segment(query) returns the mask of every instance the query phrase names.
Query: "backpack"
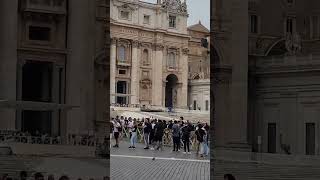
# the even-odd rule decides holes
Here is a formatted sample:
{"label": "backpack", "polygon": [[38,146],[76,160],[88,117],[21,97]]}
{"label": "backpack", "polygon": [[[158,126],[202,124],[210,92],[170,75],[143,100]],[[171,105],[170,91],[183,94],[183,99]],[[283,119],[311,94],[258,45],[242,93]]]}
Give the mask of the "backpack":
{"label": "backpack", "polygon": [[118,128],[118,131],[121,132],[122,132],[122,128],[121,124]]}

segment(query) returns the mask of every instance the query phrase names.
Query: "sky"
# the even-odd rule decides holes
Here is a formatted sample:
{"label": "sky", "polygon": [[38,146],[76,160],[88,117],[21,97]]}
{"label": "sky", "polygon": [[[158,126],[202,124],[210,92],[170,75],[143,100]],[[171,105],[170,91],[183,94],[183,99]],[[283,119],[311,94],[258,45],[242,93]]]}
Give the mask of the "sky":
{"label": "sky", "polygon": [[[210,0],[187,0],[188,11],[189,15],[188,22],[188,26],[198,23],[199,21],[200,20],[203,25],[209,29],[210,29]],[[154,3],[156,3],[157,0],[141,0],[139,1],[144,1]]]}

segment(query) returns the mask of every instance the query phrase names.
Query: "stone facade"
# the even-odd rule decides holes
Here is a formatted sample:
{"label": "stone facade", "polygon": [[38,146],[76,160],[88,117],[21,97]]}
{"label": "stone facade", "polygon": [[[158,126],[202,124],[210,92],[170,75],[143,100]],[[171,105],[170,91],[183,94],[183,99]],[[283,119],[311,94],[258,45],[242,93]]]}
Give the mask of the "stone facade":
{"label": "stone facade", "polygon": [[179,108],[187,108],[188,74],[188,46],[189,36],[187,30],[187,20],[188,16],[186,8],[186,3],[175,0],[167,0],[159,1],[155,4],[134,0],[110,0],[111,14],[111,35],[112,39],[111,52],[111,74],[110,81],[111,103],[126,104],[137,104]]}
{"label": "stone facade", "polygon": [[105,111],[107,107],[106,91],[108,87],[106,74],[107,68],[105,23],[106,24],[108,5],[107,1],[77,0],[52,0],[42,1],[20,0],[5,0],[0,2],[1,22],[0,45],[0,72],[1,76],[0,91],[0,114],[1,118],[0,125],[0,130],[17,130],[33,132],[37,130],[55,136],[59,135],[65,138],[70,133],[106,132],[107,119],[108,115]]}
{"label": "stone facade", "polygon": [[[236,0],[222,1],[216,0],[213,4],[217,11],[213,14],[212,31],[215,35],[213,39],[213,46],[215,51],[213,81],[217,82],[214,86],[215,117],[216,141],[217,147],[230,147],[235,148],[251,146],[253,151],[276,153],[308,155],[319,155],[319,123],[317,119],[320,111],[318,100],[320,96],[318,64],[320,46],[318,42],[320,30],[319,28],[320,18],[317,8],[320,4],[314,0],[310,1],[264,0],[250,0],[246,2]],[[235,140],[243,145],[233,143]],[[231,12],[230,9],[236,10]]]}
{"label": "stone facade", "polygon": [[188,31],[190,36],[189,47],[189,57],[188,62],[189,68],[188,66],[189,79],[188,102],[190,110],[196,110],[205,111],[209,112],[210,108],[210,60],[209,41],[210,43],[209,36],[210,34],[208,29],[202,25],[199,20],[199,23],[188,27]]}

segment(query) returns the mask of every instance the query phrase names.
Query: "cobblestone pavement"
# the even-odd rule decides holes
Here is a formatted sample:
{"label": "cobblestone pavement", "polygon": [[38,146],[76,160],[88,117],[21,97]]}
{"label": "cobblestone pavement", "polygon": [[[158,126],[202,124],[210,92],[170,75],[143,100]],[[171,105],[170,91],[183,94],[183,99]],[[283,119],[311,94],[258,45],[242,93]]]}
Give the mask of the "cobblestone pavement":
{"label": "cobblestone pavement", "polygon": [[[177,180],[210,180],[210,163],[209,159],[200,158],[194,153],[190,155],[183,154],[180,152],[176,153],[171,151],[172,149],[169,147],[165,147],[163,151],[143,150],[143,144],[138,144],[135,149],[129,149],[129,142],[120,142],[120,148],[111,148],[111,157],[110,161],[111,165],[111,179],[116,180],[168,180],[174,179]],[[152,158],[155,157],[155,160]]]}

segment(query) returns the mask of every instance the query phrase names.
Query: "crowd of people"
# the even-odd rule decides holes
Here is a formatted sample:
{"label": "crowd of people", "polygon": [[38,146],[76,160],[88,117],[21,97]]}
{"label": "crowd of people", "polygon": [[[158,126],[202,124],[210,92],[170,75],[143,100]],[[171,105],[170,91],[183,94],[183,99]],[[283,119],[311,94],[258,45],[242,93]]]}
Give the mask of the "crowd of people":
{"label": "crowd of people", "polygon": [[[45,177],[42,173],[38,172],[34,173],[32,176],[28,176],[28,173],[25,171],[21,171],[18,176],[19,177],[11,177],[7,174],[3,174],[0,178],[0,180],[44,180],[46,179],[51,180],[55,180],[55,176],[53,175],[52,174],[47,176],[47,178],[45,178]],[[73,179],[65,175],[63,175],[56,179],[61,180],[68,180]],[[111,178],[105,177],[101,178],[104,180],[108,180]],[[78,178],[77,180],[82,180],[82,178]],[[88,179],[91,180],[95,180],[92,178]]]}
{"label": "crowd of people", "polygon": [[172,139],[173,151],[179,152],[183,146],[183,154],[191,154],[190,148],[191,140],[193,133],[196,140],[196,151],[201,157],[208,156],[209,152],[209,125],[206,123],[201,123],[193,124],[189,121],[184,121],[183,116],[178,120],[174,120],[168,121],[157,119],[152,118],[148,118],[138,119],[129,117],[129,118],[121,116],[122,117],[117,116],[117,117],[111,119],[111,137],[114,137],[115,143],[114,148],[119,148],[119,139],[124,133],[129,132],[130,144],[129,149],[135,149],[137,141],[138,131],[142,134],[145,146],[144,149],[159,150],[163,150],[163,139]]}

